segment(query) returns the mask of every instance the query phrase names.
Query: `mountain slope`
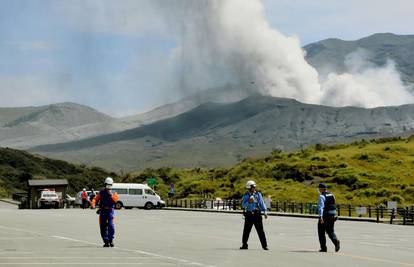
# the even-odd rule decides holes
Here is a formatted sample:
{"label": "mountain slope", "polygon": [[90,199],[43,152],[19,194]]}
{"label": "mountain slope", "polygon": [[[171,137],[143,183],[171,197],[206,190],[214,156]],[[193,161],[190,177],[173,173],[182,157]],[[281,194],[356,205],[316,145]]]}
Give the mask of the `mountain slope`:
{"label": "mountain slope", "polygon": [[[36,107],[20,108],[0,108],[0,145],[14,147],[28,147],[36,145],[54,142],[62,142],[92,135],[98,135],[100,131],[91,129],[103,124],[105,127],[109,128],[114,119],[91,108],[77,104],[71,103],[61,103],[52,105]],[[89,126],[89,132],[85,134],[88,130],[82,129]]]}
{"label": "mountain slope", "polygon": [[388,58],[394,61],[403,81],[407,84],[414,84],[414,35],[397,35],[390,33],[379,33],[354,41],[346,41],[338,39],[327,39],[305,46],[307,61],[318,70],[322,74],[327,71],[334,71],[340,73],[345,72],[346,68],[344,63],[347,55],[360,49],[367,51],[369,60],[376,65],[381,66],[386,65]]}
{"label": "mountain slope", "polygon": [[414,105],[368,109],[348,107],[340,108],[303,104],[294,100],[268,97],[256,95],[235,103],[226,104],[208,103],[175,117],[126,131],[73,142],[35,147],[33,151],[59,158],[103,166],[108,168],[134,170],[149,167],[169,166],[182,167],[211,166],[228,166],[247,156],[265,155],[275,148],[287,150],[304,147],[311,144],[349,141],[357,139],[401,134],[414,130]]}
{"label": "mountain slope", "polygon": [[35,146],[61,142],[66,142],[83,139],[89,137],[112,133],[134,128],[178,115],[190,110],[201,104],[209,101],[223,103],[238,101],[248,96],[250,93],[248,89],[237,87],[229,86],[225,88],[218,88],[196,93],[176,102],[164,105],[142,114],[121,118],[112,118],[89,107],[71,103],[65,103],[36,107],[8,108],[0,108],[0,146],[26,149]]}

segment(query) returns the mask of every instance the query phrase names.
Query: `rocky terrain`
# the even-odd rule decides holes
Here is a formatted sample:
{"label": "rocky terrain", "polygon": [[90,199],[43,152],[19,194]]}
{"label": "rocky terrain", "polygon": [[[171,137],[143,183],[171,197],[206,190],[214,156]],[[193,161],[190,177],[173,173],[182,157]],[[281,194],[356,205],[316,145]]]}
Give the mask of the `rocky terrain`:
{"label": "rocky terrain", "polygon": [[35,147],[32,151],[56,158],[102,166],[107,168],[129,170],[163,166],[188,167],[228,166],[248,156],[259,156],[264,155],[275,149],[290,150],[305,147],[312,144],[321,143],[347,142],[355,140],[397,135],[412,132],[414,128],[414,105],[368,109],[350,107],[338,108],[305,104],[293,100],[255,95],[238,102],[228,104],[208,103],[177,116],[150,124],[120,132],[89,138],[83,140]]}

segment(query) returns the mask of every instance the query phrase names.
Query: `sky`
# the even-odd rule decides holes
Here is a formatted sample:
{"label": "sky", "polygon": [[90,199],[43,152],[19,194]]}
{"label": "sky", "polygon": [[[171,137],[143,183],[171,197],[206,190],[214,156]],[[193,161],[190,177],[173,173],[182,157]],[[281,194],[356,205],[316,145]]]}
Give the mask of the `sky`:
{"label": "sky", "polygon": [[[103,0],[0,0],[0,107],[33,106],[63,102],[74,102],[86,105],[113,116],[123,116],[137,114],[182,97],[184,93],[169,89],[169,80],[165,77],[171,74],[169,59],[177,46],[177,37],[165,23],[168,10],[159,6],[165,3],[184,2],[192,0],[121,0],[117,1]],[[354,40],[379,32],[390,32],[398,34],[413,34],[414,17],[411,13],[414,8],[414,0],[350,0],[346,1],[326,0],[263,0],[264,12],[269,24],[287,36],[296,36],[302,45],[333,37],[348,40]]]}

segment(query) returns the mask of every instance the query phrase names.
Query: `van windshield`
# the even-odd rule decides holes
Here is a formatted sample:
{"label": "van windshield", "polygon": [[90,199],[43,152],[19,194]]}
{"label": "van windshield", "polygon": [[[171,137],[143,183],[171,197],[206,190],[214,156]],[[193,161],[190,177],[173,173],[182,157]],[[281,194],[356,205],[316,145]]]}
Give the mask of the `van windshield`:
{"label": "van windshield", "polygon": [[155,195],[155,192],[149,189],[145,189],[145,194],[150,195]]}

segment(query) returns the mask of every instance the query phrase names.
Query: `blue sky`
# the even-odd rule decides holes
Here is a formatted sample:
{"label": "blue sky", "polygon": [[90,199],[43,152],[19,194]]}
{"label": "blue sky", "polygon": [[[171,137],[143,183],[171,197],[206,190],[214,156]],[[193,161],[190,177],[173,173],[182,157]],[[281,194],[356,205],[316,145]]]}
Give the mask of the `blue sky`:
{"label": "blue sky", "polygon": [[[97,0],[0,0],[0,107],[17,106],[40,105],[69,101],[87,105],[114,116],[129,115],[139,113],[180,97],[174,92],[169,91],[162,76],[169,70],[166,62],[171,51],[175,46],[175,38],[165,29],[155,7],[147,0],[125,0],[119,1]],[[303,45],[326,38],[335,37],[348,40],[357,39],[378,32],[391,32],[399,34],[412,34],[414,1],[408,0],[366,0],[362,1],[350,0],[346,1],[326,0],[264,0],[265,13],[270,24],[286,35],[297,35]]]}

